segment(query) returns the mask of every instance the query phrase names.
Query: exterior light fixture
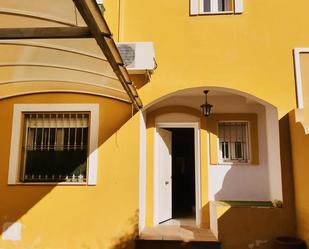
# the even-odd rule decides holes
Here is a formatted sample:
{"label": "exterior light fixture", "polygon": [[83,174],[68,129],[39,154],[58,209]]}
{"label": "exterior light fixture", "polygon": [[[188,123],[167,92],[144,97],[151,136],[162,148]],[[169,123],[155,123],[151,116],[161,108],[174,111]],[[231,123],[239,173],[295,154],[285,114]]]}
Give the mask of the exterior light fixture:
{"label": "exterior light fixture", "polygon": [[207,90],[204,91],[205,97],[205,104],[201,105],[201,106],[203,113],[204,116],[207,117],[210,115],[211,111],[211,109],[213,106],[207,102],[207,95],[209,91]]}

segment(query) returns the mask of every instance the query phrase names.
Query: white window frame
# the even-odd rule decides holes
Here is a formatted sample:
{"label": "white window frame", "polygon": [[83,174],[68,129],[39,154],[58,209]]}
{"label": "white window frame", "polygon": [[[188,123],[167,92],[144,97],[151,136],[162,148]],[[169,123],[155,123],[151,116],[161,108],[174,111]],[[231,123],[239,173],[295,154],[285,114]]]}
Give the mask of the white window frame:
{"label": "white window frame", "polygon": [[[223,165],[247,165],[251,164],[251,138],[250,140],[251,135],[251,131],[250,122],[247,120],[219,120],[217,124],[218,135],[217,144],[218,160],[218,164]],[[246,123],[247,125],[247,129],[246,133],[247,139],[246,147],[247,153],[247,159],[246,161],[236,160],[226,160],[222,158],[222,153],[220,145],[219,125],[219,123]]]}
{"label": "white window frame", "polygon": [[204,9],[204,0],[200,0],[200,14],[223,14],[234,13],[235,5],[234,7],[234,2],[233,0],[229,0],[231,1],[233,6],[232,9],[233,10],[227,11],[219,11],[218,8],[219,8],[218,4],[218,0],[210,0],[210,12],[205,12]]}
{"label": "white window frame", "polygon": [[211,9],[210,12],[205,12],[204,9],[204,1],[202,0],[190,0],[190,14],[191,16],[200,15],[204,15],[223,14],[240,14],[244,12],[244,5],[243,1],[245,0],[231,0],[232,2],[232,10],[230,11],[218,11],[218,0],[210,0]]}
{"label": "white window frame", "polygon": [[[24,185],[91,185],[96,185],[97,179],[98,151],[99,120],[99,104],[15,104],[13,113],[12,130],[11,141],[10,156],[8,180],[8,185],[15,185],[19,184]],[[89,137],[89,143],[87,173],[87,183],[71,182],[56,182],[46,183],[42,182],[34,183],[24,183],[19,181],[19,171],[21,156],[22,133],[23,121],[23,113],[26,112],[74,112],[72,111],[90,112]]]}

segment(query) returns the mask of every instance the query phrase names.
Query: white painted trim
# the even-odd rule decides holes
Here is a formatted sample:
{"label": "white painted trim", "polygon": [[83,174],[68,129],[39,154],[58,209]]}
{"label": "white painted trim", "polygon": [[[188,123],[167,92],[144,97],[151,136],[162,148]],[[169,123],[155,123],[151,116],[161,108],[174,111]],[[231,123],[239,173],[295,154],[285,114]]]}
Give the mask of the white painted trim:
{"label": "white painted trim", "polygon": [[156,128],[154,132],[154,140],[155,144],[154,149],[154,225],[159,224],[158,214],[159,206],[158,208],[159,192],[159,188],[158,184],[159,180],[158,159],[157,152],[158,154],[158,135],[157,128],[194,128],[194,132],[195,154],[195,173],[196,207],[196,225],[199,226],[201,225],[201,217],[202,213],[201,206],[201,173],[200,166],[201,168],[200,155],[200,122],[158,122],[155,126]]}
{"label": "white painted trim", "polygon": [[302,81],[301,70],[300,53],[309,53],[309,48],[295,48],[294,51],[294,62],[296,78],[297,97],[297,104],[299,109],[305,108],[304,107],[303,92]]}
{"label": "white painted trim", "polygon": [[190,0],[190,15],[198,15],[199,11],[199,0]]}
{"label": "white painted trim", "polygon": [[244,12],[244,7],[243,0],[234,0],[234,13],[239,14],[240,14]]}
{"label": "white painted trim", "polygon": [[277,108],[270,106],[265,106],[266,131],[267,147],[269,174],[269,187],[271,200],[278,200],[283,201],[283,192],[282,177],[281,156],[280,151],[279,120]]}
{"label": "white painted trim", "polygon": [[[9,171],[8,180],[9,185],[21,184],[18,179],[19,165],[21,148],[20,146],[21,142],[22,122],[22,112],[26,112],[57,111],[90,111],[90,139],[88,161],[88,170],[87,185],[96,185],[97,176],[98,154],[98,145],[99,123],[99,104],[15,104],[14,107],[12,125],[12,131],[10,153]],[[51,183],[47,184],[51,186]]]}
{"label": "white painted trim", "polygon": [[139,111],[140,119],[140,163],[139,161],[140,166],[139,171],[139,232],[140,234],[145,227],[146,223],[146,145],[147,147],[146,140],[146,113]]}
{"label": "white painted trim", "polygon": [[159,224],[159,187],[158,185],[159,181],[159,171],[158,167],[159,161],[157,154],[159,153],[159,147],[158,149],[159,143],[159,139],[158,137],[159,135],[157,131],[157,127],[155,127],[154,132],[154,152],[153,150],[154,156],[154,167],[153,171],[154,173],[153,192],[153,203],[154,207],[153,216],[153,220],[154,226]]}
{"label": "white painted trim", "polygon": [[[211,0],[211,7],[210,5],[211,9],[211,13],[218,13],[219,12],[218,9],[218,1],[216,0]],[[222,12],[224,12],[223,10]]]}
{"label": "white painted trim", "polygon": [[209,210],[210,224],[210,228],[211,232],[215,235],[216,239],[220,239],[218,237],[218,226],[217,209],[217,203],[214,201],[209,201]]}

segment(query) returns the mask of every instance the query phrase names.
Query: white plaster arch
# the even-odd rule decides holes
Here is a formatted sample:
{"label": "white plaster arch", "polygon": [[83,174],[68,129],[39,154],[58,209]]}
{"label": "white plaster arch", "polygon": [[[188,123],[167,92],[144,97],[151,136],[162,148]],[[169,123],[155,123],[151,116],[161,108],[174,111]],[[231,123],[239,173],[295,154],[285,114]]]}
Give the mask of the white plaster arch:
{"label": "white plaster arch", "polygon": [[[264,201],[283,200],[281,172],[280,144],[279,139],[279,121],[277,108],[273,105],[264,100],[246,93],[238,90],[218,87],[210,87],[206,86],[195,88],[183,89],[162,97],[145,106],[141,114],[141,146],[146,147],[145,135],[146,133],[146,122],[147,114],[162,107],[171,106],[184,106],[194,108],[200,111],[200,105],[205,101],[205,97],[203,93],[205,89],[210,90],[209,99],[209,103],[211,103],[211,92],[223,93],[222,98],[229,98],[234,96],[239,99],[235,108],[227,101],[221,109],[217,107],[217,111],[222,113],[227,112],[227,113],[240,112],[247,113],[251,111],[257,113],[259,122],[258,126],[260,131],[259,138],[259,147],[263,147],[262,151],[267,155],[263,157],[263,166],[248,166],[244,168],[239,167],[235,170],[233,169],[233,176],[235,184],[240,184],[245,177],[249,177],[247,181],[252,190],[251,195],[244,196],[232,193],[230,200],[249,200]],[[213,186],[209,186],[210,190],[208,194],[210,200],[215,200],[216,191],[222,187],[225,177],[231,169],[224,166],[211,166],[208,162],[208,172],[209,176],[216,180]],[[140,201],[143,202],[143,189],[146,185],[146,180],[142,178],[140,188],[141,190]],[[140,172],[146,172],[146,160],[144,159],[140,165]],[[254,106],[254,109],[244,108],[240,109],[242,105]],[[250,186],[250,179],[254,179],[257,172],[258,174],[253,182]],[[230,110],[223,109],[230,105]],[[141,158],[145,158],[147,155],[141,155]],[[264,180],[259,183],[259,178]],[[144,207],[142,202],[140,207]],[[230,101],[234,101],[232,97]],[[178,117],[177,121],[181,121]],[[139,220],[143,220],[142,216]]]}

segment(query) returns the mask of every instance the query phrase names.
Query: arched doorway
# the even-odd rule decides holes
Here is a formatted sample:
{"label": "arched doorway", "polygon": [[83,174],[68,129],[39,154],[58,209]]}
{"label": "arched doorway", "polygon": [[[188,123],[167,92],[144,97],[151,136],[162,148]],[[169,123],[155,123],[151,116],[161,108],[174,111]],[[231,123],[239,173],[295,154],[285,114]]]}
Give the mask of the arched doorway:
{"label": "arched doorway", "polygon": [[[160,161],[156,152],[158,129],[162,128],[171,132],[180,124],[197,123],[198,137],[193,141],[199,141],[199,145],[195,143],[194,153],[198,154],[195,163],[199,161],[200,167],[194,171],[195,177],[195,201],[201,204],[195,206],[195,212],[194,217],[196,225],[206,228],[210,228],[209,202],[225,200],[240,201],[263,201],[282,200],[281,168],[280,157],[278,115],[275,107],[265,102],[245,93],[229,89],[210,88],[209,101],[214,107],[210,118],[203,117],[199,106],[204,102],[203,88],[195,88],[181,91],[161,98],[145,108],[141,120],[141,162],[140,229],[144,226],[152,226],[160,223],[160,202],[158,185],[160,184],[159,177],[155,177],[159,167],[157,162]],[[221,140],[219,128],[221,123],[234,130],[244,126],[247,133],[243,137],[243,141],[234,141],[231,137],[225,141]],[[168,199],[172,201],[169,205],[172,211],[168,216],[173,218],[173,195]],[[223,157],[223,142],[230,152]],[[238,155],[242,155],[248,153],[242,161]],[[244,147],[238,143],[240,142],[245,143]],[[169,193],[174,193],[172,188]],[[173,157],[173,151],[170,156]]]}

